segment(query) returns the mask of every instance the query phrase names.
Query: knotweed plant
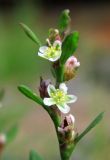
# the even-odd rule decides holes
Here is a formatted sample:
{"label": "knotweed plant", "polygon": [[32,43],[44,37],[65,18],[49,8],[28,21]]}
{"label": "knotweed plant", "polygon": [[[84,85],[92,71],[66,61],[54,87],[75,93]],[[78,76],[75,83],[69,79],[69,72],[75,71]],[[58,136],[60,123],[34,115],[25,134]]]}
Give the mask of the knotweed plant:
{"label": "knotweed plant", "polygon": [[[69,94],[69,90],[66,85],[67,81],[71,80],[71,79],[75,78],[76,75],[79,67],[80,67],[80,63],[75,54],[78,46],[79,34],[77,31],[69,32],[70,24],[71,21],[70,14],[69,10],[64,10],[61,14],[59,20],[57,28],[50,28],[49,31],[47,39],[45,40],[45,44],[42,44],[35,34],[32,32],[30,28],[25,25],[26,24],[21,23],[21,25],[27,36],[36,43],[39,47],[38,51],[36,53],[36,59],[38,55],[39,56],[46,61],[51,61],[50,66],[51,72],[55,80],[53,83],[51,80],[46,80],[41,77],[40,78],[39,92],[39,96],[25,85],[20,85],[18,88],[23,94],[37,103],[45,109],[50,116],[52,120],[55,127],[56,132],[58,139],[61,158],[63,160],[69,160],[71,157],[73,151],[80,140],[94,127],[99,123],[103,116],[103,113],[100,113],[81,134],[76,131],[75,128],[76,128],[75,123],[75,118],[73,114],[71,113],[71,109],[69,105],[71,103],[74,107],[77,100],[77,96],[73,94]],[[38,160],[42,159],[34,152],[31,152],[30,156],[30,160],[34,159]]]}

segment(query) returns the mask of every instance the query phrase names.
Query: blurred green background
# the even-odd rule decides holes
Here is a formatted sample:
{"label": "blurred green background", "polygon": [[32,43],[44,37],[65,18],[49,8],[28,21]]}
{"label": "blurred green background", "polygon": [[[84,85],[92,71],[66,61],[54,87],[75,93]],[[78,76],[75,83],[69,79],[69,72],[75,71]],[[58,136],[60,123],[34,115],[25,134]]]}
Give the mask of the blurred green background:
{"label": "blurred green background", "polygon": [[104,1],[106,3],[102,3],[97,1],[88,2],[84,1],[80,1],[46,0],[32,0],[24,0],[20,1],[14,0],[0,0],[0,88],[5,88],[5,96],[2,103],[4,107],[0,109],[0,120],[5,129],[6,128],[13,124],[18,123],[19,125],[19,131],[16,138],[4,151],[4,160],[8,157],[9,160],[27,160],[30,149],[35,149],[46,160],[58,160],[60,159],[56,135],[55,134],[54,127],[48,115],[42,108],[26,98],[16,89],[19,84],[24,84],[29,86],[38,93],[39,81],[39,76],[41,75],[47,79],[51,77],[50,66],[49,62],[44,60],[37,56],[38,48],[34,43],[27,38],[21,29],[19,23],[23,22],[29,26],[36,33],[43,43],[48,35],[48,29],[51,27],[57,27],[57,23],[58,17],[61,11],[66,8],[69,8],[71,12],[72,23],[71,28],[80,32],[80,36],[79,47],[76,54],[81,63],[81,66],[75,79],[68,82],[69,92],[78,96],[78,100],[73,107],[71,105],[72,113],[76,119],[76,128],[80,133],[98,113],[105,110],[105,115],[103,121],[82,140],[77,146],[72,159],[77,160],[93,160],[102,159],[110,160],[110,123],[109,125],[110,117],[110,112],[109,108],[110,102],[110,5]]}

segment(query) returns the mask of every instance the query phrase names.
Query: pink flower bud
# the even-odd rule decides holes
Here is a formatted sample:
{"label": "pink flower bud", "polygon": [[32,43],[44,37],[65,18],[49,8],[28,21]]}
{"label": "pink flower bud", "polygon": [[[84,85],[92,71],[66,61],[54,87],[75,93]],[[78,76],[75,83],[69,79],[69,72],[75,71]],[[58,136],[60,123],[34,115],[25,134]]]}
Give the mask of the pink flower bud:
{"label": "pink flower bud", "polygon": [[76,71],[80,65],[80,63],[75,56],[71,56],[71,58],[70,56],[66,62],[65,67],[65,73],[64,74],[65,80],[69,80],[73,78],[75,76],[76,72]]}
{"label": "pink flower bud", "polygon": [[76,135],[74,128],[75,119],[73,115],[69,114],[71,115],[66,116],[63,121],[60,127],[58,127],[58,131],[64,138],[65,139],[71,140],[72,139],[73,141]]}
{"label": "pink flower bud", "polygon": [[66,65],[67,68],[72,69],[73,69],[80,66],[80,62],[78,62],[77,58],[74,56],[70,56],[72,57],[69,57],[65,65]]}
{"label": "pink flower bud", "polygon": [[53,42],[57,40],[61,41],[61,36],[60,38],[59,30],[57,29],[51,28],[49,31],[49,39],[52,45],[53,43]]}
{"label": "pink flower bud", "polygon": [[56,40],[62,41],[61,40],[61,38],[58,34],[55,39]]}

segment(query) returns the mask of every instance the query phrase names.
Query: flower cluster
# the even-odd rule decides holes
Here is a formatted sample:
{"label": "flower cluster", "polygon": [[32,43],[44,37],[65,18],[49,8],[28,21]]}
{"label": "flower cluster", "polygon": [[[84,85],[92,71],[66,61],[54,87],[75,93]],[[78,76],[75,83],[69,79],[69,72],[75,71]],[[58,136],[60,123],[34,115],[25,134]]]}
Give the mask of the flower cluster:
{"label": "flower cluster", "polygon": [[[67,92],[67,88],[65,83],[63,82],[64,83],[60,83],[58,88],[57,89],[51,84],[46,85],[45,83],[46,88],[45,88],[43,84],[43,88],[42,87],[42,85],[40,85],[40,89],[39,89],[41,97],[45,99],[43,101],[46,106],[52,106],[54,105],[58,107],[58,108],[61,112],[66,114],[67,113],[70,111],[70,107],[66,104],[70,103],[74,103],[77,99],[77,97],[73,95],[68,95]],[[49,36],[46,40],[46,45],[40,47],[39,50],[38,54],[39,56],[52,62],[55,64],[58,64],[58,67],[59,67],[59,63],[56,63],[57,60],[57,62],[59,61],[62,54],[62,40],[58,30],[56,29],[52,29],[48,32],[50,32]],[[74,73],[79,66],[80,66],[80,62],[78,62],[76,57],[74,56],[72,56],[68,58],[64,66],[64,81],[65,81],[69,80],[73,78],[75,74]],[[59,68],[56,69],[60,70],[59,69]],[[46,89],[44,91],[44,88]]]}

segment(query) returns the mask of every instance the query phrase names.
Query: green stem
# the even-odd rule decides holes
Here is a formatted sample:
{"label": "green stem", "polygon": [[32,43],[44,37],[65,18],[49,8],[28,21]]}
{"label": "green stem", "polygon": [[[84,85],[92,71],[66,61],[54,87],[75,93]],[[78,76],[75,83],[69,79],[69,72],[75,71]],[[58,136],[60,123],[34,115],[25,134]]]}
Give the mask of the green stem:
{"label": "green stem", "polygon": [[58,131],[58,127],[62,126],[61,125],[61,112],[59,112],[58,108],[55,106],[51,107],[53,108],[47,110],[45,107],[44,109],[46,109],[46,110],[50,116],[52,120],[53,121],[57,136],[59,144],[59,148],[60,152],[61,160],[69,160],[73,151],[73,150],[75,146],[73,142],[73,140],[68,140],[64,141],[63,136],[62,138]]}
{"label": "green stem", "polygon": [[56,81],[56,87],[59,87],[59,84],[63,82],[64,78],[64,65],[60,65],[57,69],[56,72],[57,77],[56,75],[57,78]]}

